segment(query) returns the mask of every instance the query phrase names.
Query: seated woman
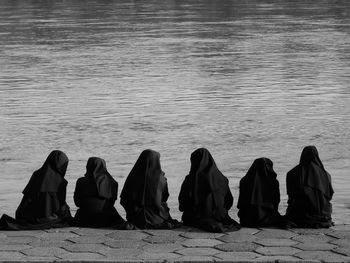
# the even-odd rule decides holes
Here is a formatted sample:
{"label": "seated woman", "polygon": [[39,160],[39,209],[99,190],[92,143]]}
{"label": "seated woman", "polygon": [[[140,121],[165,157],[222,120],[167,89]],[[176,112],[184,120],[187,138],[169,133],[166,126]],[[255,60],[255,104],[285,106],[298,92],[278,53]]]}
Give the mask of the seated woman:
{"label": "seated woman", "polygon": [[24,196],[16,212],[16,219],[15,219],[4,214],[0,220],[0,229],[9,229],[13,230],[30,229],[42,229],[68,226],[72,220],[69,207],[66,202],[66,190],[67,182],[64,178],[68,164],[68,157],[61,151],[55,150],[50,153],[43,165],[39,170],[35,171],[31,177],[29,182],[23,191]]}
{"label": "seated woman", "polygon": [[278,211],[278,207],[280,199],[279,183],[277,179],[277,175],[273,169],[273,164],[271,160],[267,158],[260,158],[255,160],[245,176],[240,180],[239,191],[239,197],[237,207],[239,209],[238,216],[240,219],[240,225],[247,227],[259,227],[280,226],[283,222],[282,217]]}
{"label": "seated woman", "polygon": [[114,206],[114,204],[117,198],[118,184],[108,172],[106,167],[106,163],[103,159],[96,157],[89,157],[86,167],[86,172],[85,176],[78,179],[76,185],[74,196],[74,201],[77,207],[79,207],[75,215],[74,221],[77,226],[90,227],[103,227],[123,225],[125,222],[118,213]]}
{"label": "seated woman", "polygon": [[125,208],[126,212],[127,221],[132,224],[141,229],[154,228],[173,228],[177,226],[178,222],[172,219],[169,213],[169,209],[167,205],[167,200],[169,196],[167,184],[167,181],[161,168],[160,161],[160,154],[157,152],[149,149],[142,152],[128,176],[125,182],[121,195],[121,205]]}
{"label": "seated woman", "polygon": [[331,176],[325,169],[319,157],[318,152],[315,146],[308,146],[303,149],[299,164],[287,173],[287,183],[288,205],[286,213],[286,217],[299,227],[314,228],[327,228],[334,225],[331,217],[332,207],[330,202],[334,193],[331,182]]}
{"label": "seated woman", "polygon": [[223,232],[230,229],[232,231],[240,229],[240,225],[228,215],[228,210],[233,206],[233,197],[230,190],[228,180],[218,169],[213,158],[208,150],[204,148],[199,148],[191,154],[191,166],[189,174],[186,176],[181,188],[179,196],[179,210],[183,212],[182,218],[183,224],[195,227],[212,232]]}

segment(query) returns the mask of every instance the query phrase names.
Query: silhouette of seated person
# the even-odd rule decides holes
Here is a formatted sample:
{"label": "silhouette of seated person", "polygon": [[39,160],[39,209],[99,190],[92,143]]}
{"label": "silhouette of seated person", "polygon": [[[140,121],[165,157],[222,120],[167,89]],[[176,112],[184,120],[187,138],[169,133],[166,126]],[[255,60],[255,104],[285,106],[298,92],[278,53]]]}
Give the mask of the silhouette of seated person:
{"label": "silhouette of seated person", "polygon": [[154,150],[147,149],[142,152],[128,176],[121,193],[121,200],[120,202],[126,211],[126,217],[128,222],[141,229],[157,229],[155,228],[168,229],[173,228],[178,226],[178,222],[172,219],[169,213],[169,209],[167,204],[167,200],[169,196],[168,190],[167,181],[161,168],[160,161],[160,154]]}
{"label": "silhouette of seated person", "polygon": [[125,222],[118,213],[114,205],[117,198],[118,184],[109,173],[107,170],[105,160],[97,157],[89,157],[86,167],[86,172],[85,176],[78,179],[76,185],[74,195],[74,201],[78,209],[74,217],[75,225],[86,227],[105,227],[120,226],[124,224]]}
{"label": "silhouette of seated person", "polygon": [[33,173],[27,185],[23,191],[23,197],[16,211],[16,219],[4,214],[0,220],[0,228],[3,229],[19,230],[24,229],[43,229],[68,226],[71,222],[72,219],[69,207],[66,202],[66,190],[67,182],[64,178],[68,164],[68,157],[62,151],[56,150],[50,153],[42,167]]}
{"label": "silhouette of seated person", "polygon": [[331,200],[334,192],[332,187],[330,174],[325,169],[319,157],[318,152],[315,146],[306,146],[302,152],[299,164],[287,173],[287,183],[288,205],[286,213],[286,217],[299,227],[312,228],[327,228],[334,225],[331,217],[332,209]]}
{"label": "silhouette of seated person", "polygon": [[189,173],[182,184],[179,196],[179,210],[183,212],[182,219],[184,225],[195,227],[206,231],[215,232],[235,231],[240,228],[239,224],[229,216],[228,211],[233,206],[233,197],[230,190],[228,180],[220,171],[217,167],[213,158],[208,150],[204,148],[200,148],[191,153],[191,167]]}
{"label": "silhouette of seated person", "polygon": [[282,227],[284,222],[282,217],[278,211],[278,207],[280,202],[280,196],[279,183],[277,179],[277,175],[273,169],[273,162],[267,158],[260,158],[255,160],[245,176],[240,180],[239,189],[239,197],[237,207],[239,209],[238,216],[240,219],[240,225],[247,227]]}

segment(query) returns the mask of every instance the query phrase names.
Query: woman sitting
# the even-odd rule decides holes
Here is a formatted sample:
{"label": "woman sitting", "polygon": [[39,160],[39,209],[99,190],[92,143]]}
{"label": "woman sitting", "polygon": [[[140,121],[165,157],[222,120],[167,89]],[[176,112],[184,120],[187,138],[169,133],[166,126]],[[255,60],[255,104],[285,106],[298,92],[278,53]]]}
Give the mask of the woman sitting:
{"label": "woman sitting", "polygon": [[74,196],[74,202],[79,209],[77,211],[74,219],[76,225],[86,227],[106,227],[123,225],[125,222],[118,213],[114,206],[114,204],[117,198],[118,184],[109,173],[107,170],[105,160],[97,157],[89,157],[86,167],[86,172],[85,176],[78,179],[76,185]]}
{"label": "woman sitting", "polygon": [[327,228],[334,225],[331,218],[332,206],[330,202],[334,193],[331,182],[331,176],[325,169],[319,157],[318,152],[315,146],[308,146],[303,149],[299,164],[287,173],[287,183],[288,205],[286,215],[287,218],[293,222],[299,227],[314,228]]}
{"label": "woman sitting", "polygon": [[61,151],[55,150],[50,153],[43,165],[39,170],[35,171],[31,177],[29,182],[23,191],[24,195],[20,204],[16,211],[16,219],[15,219],[4,214],[0,220],[0,229],[6,229],[18,230],[25,229],[42,229],[67,226],[70,224],[72,219],[69,207],[66,202],[66,190],[67,182],[64,178],[68,164],[68,157]]}
{"label": "woman sitting", "polygon": [[260,158],[255,160],[245,176],[240,180],[239,193],[239,197],[237,207],[239,210],[238,215],[240,219],[240,225],[247,227],[258,227],[281,226],[282,222],[282,218],[278,211],[280,199],[279,183],[277,179],[277,175],[273,169],[273,164],[271,160],[267,158]]}
{"label": "woman sitting", "polygon": [[195,227],[212,232],[223,232],[227,230],[237,230],[240,228],[239,224],[228,215],[228,210],[233,206],[233,197],[230,190],[228,180],[218,169],[213,158],[208,150],[204,148],[199,148],[191,154],[191,166],[189,174],[186,176],[181,188],[179,196],[179,210],[183,212],[182,218],[183,224]]}
{"label": "woman sitting", "polygon": [[160,160],[160,155],[158,152],[151,150],[144,150],[139,157],[126,180],[121,195],[121,205],[125,208],[126,212],[127,221],[132,224],[141,229],[154,228],[173,228],[177,226],[178,222],[172,219],[169,213],[169,209],[167,205],[167,200],[169,196],[167,182],[164,173],[161,169]]}

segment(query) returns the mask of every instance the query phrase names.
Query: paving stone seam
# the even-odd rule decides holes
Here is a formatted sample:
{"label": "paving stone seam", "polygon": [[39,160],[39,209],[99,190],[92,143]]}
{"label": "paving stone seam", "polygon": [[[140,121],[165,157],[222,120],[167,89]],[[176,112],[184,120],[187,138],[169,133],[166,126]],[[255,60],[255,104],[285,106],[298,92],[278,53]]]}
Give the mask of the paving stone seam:
{"label": "paving stone seam", "polygon": [[348,257],[350,256],[344,253],[341,253],[341,252],[334,250],[337,248],[334,248],[330,250],[332,252],[336,254]]}

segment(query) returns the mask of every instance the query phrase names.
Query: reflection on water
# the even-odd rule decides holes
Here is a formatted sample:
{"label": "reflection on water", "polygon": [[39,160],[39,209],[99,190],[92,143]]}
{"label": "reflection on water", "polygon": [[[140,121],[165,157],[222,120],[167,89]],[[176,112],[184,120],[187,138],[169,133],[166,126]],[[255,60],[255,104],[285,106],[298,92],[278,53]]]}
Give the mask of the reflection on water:
{"label": "reflection on water", "polygon": [[285,175],[298,161],[303,145],[313,144],[317,146],[327,169],[332,175],[336,193],[333,201],[335,222],[345,222],[350,214],[348,195],[350,180],[347,174],[350,168],[350,86],[350,2],[345,0],[284,1],[274,0],[228,0],[98,1],[23,1],[6,0],[0,2],[0,139],[2,143],[0,147],[0,204],[1,212],[13,213],[21,197],[20,193],[32,172],[41,165],[49,151],[58,148],[66,152],[70,159],[67,177],[69,181],[68,202],[74,207],[72,197],[76,179],[84,174],[87,158],[94,155],[105,158],[110,171],[117,178],[120,188],[142,149],[151,148],[161,152],[162,165],[169,182],[171,211],[178,219],[177,198],[181,182],[189,169],[189,155],[195,148],[204,146],[210,149],[222,172],[228,176],[236,201],[238,197],[238,183],[256,157],[266,156],[272,159],[281,184],[281,212],[286,207]]}

